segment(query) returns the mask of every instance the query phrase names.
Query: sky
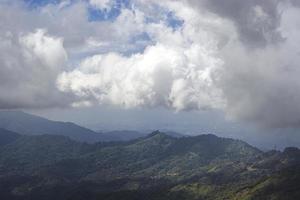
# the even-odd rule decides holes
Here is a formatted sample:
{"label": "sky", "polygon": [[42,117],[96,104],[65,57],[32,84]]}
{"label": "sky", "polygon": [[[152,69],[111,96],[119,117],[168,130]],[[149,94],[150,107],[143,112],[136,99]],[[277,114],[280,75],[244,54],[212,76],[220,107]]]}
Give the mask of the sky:
{"label": "sky", "polygon": [[0,0],[0,109],[19,109],[53,119],[75,122],[97,130],[118,129],[136,129],[141,130],[170,129],[191,134],[210,132],[243,139],[257,143],[272,145],[300,144],[299,128],[300,124],[300,70],[299,66],[300,56],[300,3],[296,0],[155,0]]}

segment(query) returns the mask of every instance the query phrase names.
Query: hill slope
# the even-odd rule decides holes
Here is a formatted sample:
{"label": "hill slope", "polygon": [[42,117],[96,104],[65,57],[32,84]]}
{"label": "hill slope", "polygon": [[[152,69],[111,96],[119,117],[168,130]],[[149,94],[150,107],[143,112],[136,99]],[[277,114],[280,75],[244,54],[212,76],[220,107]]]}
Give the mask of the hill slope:
{"label": "hill slope", "polygon": [[31,135],[42,135],[46,134],[51,135],[61,135],[66,136],[78,141],[87,142],[96,142],[102,140],[102,136],[94,131],[88,129],[69,122],[62,122],[49,120],[44,118],[22,112],[23,111],[0,111],[0,128],[12,131],[20,134]]}
{"label": "hill slope", "polygon": [[20,137],[20,135],[14,132],[3,129],[0,128],[0,147],[8,144],[13,142]]}
{"label": "hill slope", "polygon": [[[44,135],[40,136],[21,136],[0,147],[0,199],[37,199],[41,200],[54,198],[59,200],[72,199],[113,199],[144,199],[179,200],[190,199],[270,199],[281,199],[290,191],[291,200],[299,197],[298,189],[291,185],[299,185],[300,169],[298,171],[300,150],[296,148],[289,148],[282,152],[270,152],[264,153],[242,141],[219,137],[212,135],[203,135],[192,137],[175,138],[157,131],[145,137],[126,142],[117,142],[90,144],[85,144],[71,140],[63,136]],[[280,192],[275,192],[274,188]]]}

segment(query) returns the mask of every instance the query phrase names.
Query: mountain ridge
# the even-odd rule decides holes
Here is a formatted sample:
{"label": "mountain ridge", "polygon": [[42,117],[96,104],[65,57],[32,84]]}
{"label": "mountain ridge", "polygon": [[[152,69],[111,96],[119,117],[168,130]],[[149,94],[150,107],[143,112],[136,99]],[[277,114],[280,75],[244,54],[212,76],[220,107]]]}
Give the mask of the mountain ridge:
{"label": "mountain ridge", "polygon": [[[159,131],[155,131],[147,136],[130,141],[112,142],[101,142],[90,144],[75,141],[65,136],[49,135],[19,136],[0,147],[0,199],[18,199],[43,200],[54,198],[59,200],[72,199],[78,200],[89,199],[145,199],[145,195],[149,199],[175,200],[222,199],[254,199],[265,194],[269,197],[270,184],[277,180],[281,180],[276,187],[284,186],[286,178],[280,173],[291,175],[299,172],[296,167],[300,162],[300,150],[296,148],[288,148],[282,151],[263,152],[242,141],[228,138],[223,138],[210,134],[196,136],[176,138]],[[281,192],[276,194],[278,198],[283,196]],[[292,167],[293,173],[287,170]],[[298,182],[297,176],[293,181]]]}
{"label": "mountain ridge", "polygon": [[[0,198],[12,200],[46,200],[51,199],[64,200],[68,199],[77,200],[102,199],[119,200],[145,199],[154,200],[197,200],[201,199],[210,200],[250,200],[265,199],[284,200],[288,199],[295,200],[300,198],[300,187],[296,186],[300,184],[300,150],[295,147],[288,147],[281,151],[272,151],[264,152],[241,140],[219,137],[212,134],[205,134],[194,136],[180,136],[157,130],[147,135],[129,140],[125,139],[106,141],[102,138],[97,141],[89,142],[70,137],[71,131],[66,134],[52,134],[46,134],[49,129],[43,134],[23,134],[0,128]],[[55,122],[50,120],[46,123],[57,123],[73,127],[72,123]],[[25,125],[21,123],[17,127],[20,132]],[[29,127],[36,124],[35,119],[33,124],[27,123]],[[4,121],[0,114],[0,125]],[[27,117],[27,113],[22,113],[23,117]],[[116,132],[116,137],[123,132]],[[45,123],[43,118],[38,118],[40,120]],[[37,130],[46,126],[39,126]],[[11,124],[20,122],[20,119]]]}
{"label": "mountain ridge", "polygon": [[78,141],[89,142],[96,142],[101,140],[101,135],[93,131],[70,122],[66,122],[54,121],[20,111],[0,111],[0,128],[6,129],[23,135],[41,135],[45,134],[52,135],[63,135],[71,138]]}
{"label": "mountain ridge", "polygon": [[[1,128],[24,135],[61,135],[66,136],[76,141],[92,143],[100,142],[127,141],[147,136],[148,133],[141,132],[128,130],[124,130],[104,132],[96,132],[87,128],[83,127],[71,122],[54,121],[38,116],[34,115],[21,111],[15,111],[8,110],[4,111],[0,111],[0,128]],[[173,132],[166,132],[170,135],[173,135],[177,137],[181,137],[181,135],[177,133]]]}

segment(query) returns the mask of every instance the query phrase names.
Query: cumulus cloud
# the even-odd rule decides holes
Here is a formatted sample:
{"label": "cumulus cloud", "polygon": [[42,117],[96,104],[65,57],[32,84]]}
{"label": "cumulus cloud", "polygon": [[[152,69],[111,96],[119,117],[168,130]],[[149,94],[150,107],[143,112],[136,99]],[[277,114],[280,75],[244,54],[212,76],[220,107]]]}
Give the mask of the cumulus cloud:
{"label": "cumulus cloud", "polygon": [[73,92],[82,98],[83,102],[90,101],[94,101],[102,103],[110,103],[127,107],[144,106],[154,107],[155,106],[165,106],[176,110],[191,109],[198,109],[210,107],[219,108],[223,106],[223,102],[220,96],[220,91],[213,84],[212,71],[219,67],[224,63],[217,56],[218,41],[215,40],[224,33],[217,33],[220,29],[220,27],[227,26],[227,22],[220,18],[216,19],[201,15],[190,9],[185,11],[190,14],[184,16],[188,22],[179,30],[174,32],[172,28],[162,23],[149,24],[145,25],[145,29],[150,36],[156,43],[148,47],[141,53],[134,54],[130,56],[124,56],[117,53],[111,53],[93,56],[84,60],[79,67],[72,71],[63,73],[58,80],[59,87],[62,91]]}
{"label": "cumulus cloud", "polygon": [[[7,2],[0,2],[0,45],[1,57],[0,80],[1,84],[0,89],[0,108],[24,108],[33,107],[37,108],[63,106],[68,106],[70,102],[78,100],[72,93],[66,93],[58,90],[56,84],[56,80],[59,74],[68,69],[73,67],[70,64],[75,63],[83,57],[99,52],[106,52],[115,49],[122,51],[130,51],[136,48],[143,48],[144,43],[137,47],[126,45],[131,38],[143,31],[139,21],[139,14],[125,9],[115,21],[111,23],[104,21],[89,21],[88,14],[88,5],[85,1],[73,3],[69,1],[62,1],[57,4],[46,4],[45,6],[36,8],[28,8],[27,5],[19,1],[9,1]],[[122,25],[123,31],[118,29]]]}
{"label": "cumulus cloud", "polygon": [[15,34],[9,31],[0,34],[0,66],[1,64],[0,73],[0,108],[31,107],[45,107],[64,104],[63,99],[59,100],[60,92],[56,89],[54,80],[60,72],[62,68],[66,63],[67,56],[62,44],[62,39],[49,36],[46,34],[45,30],[37,30],[37,31],[24,34]]}
{"label": "cumulus cloud", "polygon": [[[59,4],[50,4],[41,8],[30,10],[19,4],[10,5],[6,4],[0,7],[1,25],[0,33],[1,67],[0,107],[53,106],[64,104],[76,106],[90,106],[96,104],[111,104],[123,107],[154,107],[161,106],[176,110],[209,109],[219,109],[225,112],[229,118],[254,121],[261,125],[275,127],[300,126],[300,108],[298,104],[300,98],[299,63],[299,36],[300,12],[298,3],[293,0],[251,0],[247,1],[233,0],[224,1],[218,0],[188,0],[184,1],[132,0],[130,7],[120,6],[119,14],[115,19],[94,21],[89,20],[89,10],[90,6],[100,10],[110,10],[113,1],[105,0],[91,0],[89,1],[63,2]],[[12,23],[6,19],[20,19]],[[180,20],[179,26],[175,20]]]}
{"label": "cumulus cloud", "polygon": [[190,0],[190,4],[198,6],[199,10],[205,9],[215,13],[220,16],[227,18],[233,21],[236,26],[241,41],[245,44],[251,47],[263,47],[267,45],[267,44],[279,42],[283,40],[282,36],[278,30],[280,23],[281,12],[278,8],[279,4],[284,1],[276,0],[246,0],[248,1],[232,0],[225,1],[219,0],[204,0],[200,1]]}
{"label": "cumulus cloud", "polygon": [[299,29],[293,25],[299,23],[300,17],[299,10],[295,8],[288,8],[282,15],[280,30],[286,41],[276,44],[271,44],[264,48],[260,48],[255,50],[250,50],[238,43],[228,44],[222,51],[222,55],[225,62],[224,66],[219,73],[222,74],[217,86],[222,89],[224,96],[228,101],[226,111],[232,118],[239,119],[252,120],[259,123],[273,127],[299,126],[300,117],[299,116],[300,110],[297,102],[300,100],[299,88],[300,84],[298,77],[299,75],[299,46],[297,44],[299,40]]}
{"label": "cumulus cloud", "polygon": [[[286,6],[283,2],[275,1],[259,1],[255,0],[244,2],[234,0],[223,2],[217,0],[211,1],[197,1],[179,2],[169,1],[161,2],[153,0],[152,3],[168,8],[184,21],[183,25],[179,30],[173,31],[165,23],[147,24],[145,29],[155,43],[146,48],[144,52],[135,54],[128,57],[115,53],[102,54],[85,59],[78,68],[70,72],[64,72],[59,78],[58,84],[61,90],[75,93],[82,98],[83,102],[90,102],[111,103],[127,107],[136,106],[164,106],[177,110],[211,108],[220,108],[231,118],[238,119],[253,120],[268,126],[298,126],[300,110],[296,107],[299,97],[297,90],[299,86],[297,79],[298,47],[292,44],[297,40],[297,29],[289,24],[295,22],[295,16],[290,16],[295,8]],[[147,13],[148,6],[142,12]],[[285,9],[282,14],[280,9]]]}

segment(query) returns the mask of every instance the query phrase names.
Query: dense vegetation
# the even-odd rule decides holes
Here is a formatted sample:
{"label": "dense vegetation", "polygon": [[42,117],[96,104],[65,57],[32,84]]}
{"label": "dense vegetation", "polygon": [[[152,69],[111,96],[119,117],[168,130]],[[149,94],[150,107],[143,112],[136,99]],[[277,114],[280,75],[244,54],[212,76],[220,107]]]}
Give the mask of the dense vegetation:
{"label": "dense vegetation", "polygon": [[109,142],[90,144],[74,141],[64,136],[47,135],[25,136],[1,129],[0,134],[0,199],[18,200],[25,199],[35,200],[54,199],[58,200],[63,199],[81,200],[96,199],[131,199],[179,200],[190,199],[230,199],[234,200],[247,199],[300,199],[300,151],[296,148],[288,148],[282,152],[277,151],[263,152],[242,141],[218,137],[213,135],[202,135],[194,137],[186,137],[176,138],[157,131],[143,138],[124,142]]}

